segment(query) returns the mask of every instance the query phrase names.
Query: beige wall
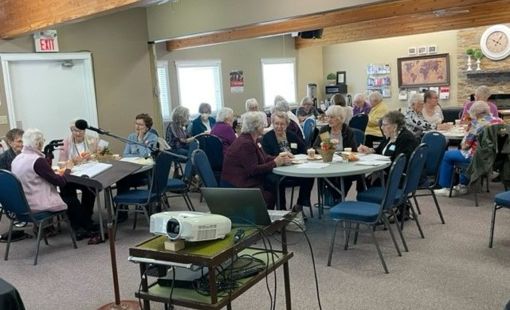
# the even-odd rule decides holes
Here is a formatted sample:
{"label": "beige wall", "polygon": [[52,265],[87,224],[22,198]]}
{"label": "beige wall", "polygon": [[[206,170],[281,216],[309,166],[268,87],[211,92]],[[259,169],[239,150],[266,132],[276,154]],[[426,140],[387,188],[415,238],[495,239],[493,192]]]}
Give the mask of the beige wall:
{"label": "beige wall", "polygon": [[[179,104],[175,61],[194,60],[221,60],[222,81],[224,106],[233,108],[236,113],[243,113],[245,100],[254,97],[262,104],[263,98],[262,71],[261,58],[273,58],[296,57],[296,52],[294,48],[294,40],[288,35],[261,39],[247,40],[236,42],[200,48],[190,49],[170,52],[166,51],[164,44],[158,44],[157,52],[158,60],[168,60],[169,64],[169,72],[171,99],[173,108]],[[230,93],[229,74],[232,70],[244,70],[244,93]],[[189,111],[196,114],[199,111]]]}
{"label": "beige wall", "polygon": [[331,10],[374,2],[379,0],[309,0],[305,1],[287,0],[258,0],[254,1],[244,0],[183,0],[176,3],[168,3],[164,5],[151,6],[147,9],[148,19],[149,38],[153,41],[200,33],[269,21]]}
{"label": "beige wall", "polygon": [[456,87],[457,83],[457,31],[445,31],[433,33],[357,42],[328,46],[323,48],[323,69],[324,73],[340,71],[346,71],[346,75],[349,93],[354,94],[360,92],[365,92],[367,79],[366,69],[368,64],[389,64],[391,68],[391,89],[392,97],[384,100],[393,108],[398,108],[406,105],[406,101],[398,101],[398,94],[397,58],[407,56],[408,47],[413,47],[433,45],[437,45],[438,53],[450,53],[450,99],[441,102],[442,105],[454,105],[457,101],[457,91]]}
{"label": "beige wall", "polygon": [[322,47],[311,47],[298,50],[297,53],[298,57],[297,64],[297,82],[298,100],[307,95],[307,84],[312,83],[317,84],[317,96],[321,99],[324,95],[324,75],[322,63],[323,63],[323,58]]}
{"label": "beige wall", "polygon": [[[91,51],[93,58],[99,126],[125,137],[129,132],[133,131],[134,116],[139,113],[146,112],[153,115],[152,95],[152,85],[150,75],[149,55],[147,44],[146,16],[145,9],[134,9],[82,22],[58,28],[60,52]],[[31,35],[11,41],[0,41],[0,52],[33,52],[33,41]],[[121,143],[113,142],[113,151],[121,152]],[[1,104],[0,109],[0,115],[6,115],[5,104]],[[0,127],[0,137],[4,132],[6,127]]]}

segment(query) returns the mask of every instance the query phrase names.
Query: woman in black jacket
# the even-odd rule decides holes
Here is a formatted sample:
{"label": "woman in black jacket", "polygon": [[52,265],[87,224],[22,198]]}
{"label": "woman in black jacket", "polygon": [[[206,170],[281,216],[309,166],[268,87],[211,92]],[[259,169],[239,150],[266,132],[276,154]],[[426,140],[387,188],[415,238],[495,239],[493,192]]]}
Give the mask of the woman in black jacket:
{"label": "woman in black jacket", "polygon": [[[265,153],[272,156],[277,156],[282,152],[287,152],[294,155],[299,154],[306,154],[306,148],[304,142],[293,132],[288,130],[289,118],[285,112],[274,112],[271,117],[273,129],[265,134],[262,139],[262,146]],[[299,194],[296,209],[299,210],[303,206],[311,206],[310,199],[311,191],[313,187],[314,179],[312,178],[286,178],[280,188],[280,205],[283,209],[285,205],[285,187],[290,186],[299,186]]]}

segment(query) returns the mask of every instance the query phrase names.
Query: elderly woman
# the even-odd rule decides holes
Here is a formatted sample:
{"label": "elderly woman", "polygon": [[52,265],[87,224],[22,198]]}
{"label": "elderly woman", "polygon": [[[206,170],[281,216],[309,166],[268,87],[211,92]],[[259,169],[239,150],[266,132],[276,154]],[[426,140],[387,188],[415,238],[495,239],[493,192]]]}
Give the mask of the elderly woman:
{"label": "elderly woman", "polygon": [[198,111],[200,115],[192,121],[188,130],[191,134],[191,136],[195,136],[205,132],[210,133],[210,132],[216,121],[211,115],[212,111],[211,105],[207,103],[201,103]]}
{"label": "elderly woman", "polygon": [[375,141],[382,141],[384,138],[381,132],[380,123],[380,119],[388,112],[388,108],[386,104],[382,101],[383,99],[382,95],[379,92],[375,91],[370,94],[368,98],[371,106],[371,110],[368,114],[369,119],[365,133],[366,136],[365,141],[365,146],[372,148]]}
{"label": "elderly woman", "polygon": [[[461,149],[449,150],[445,153],[440,167],[438,184],[443,188],[435,190],[436,195],[445,196],[449,196],[449,188],[455,164],[465,164],[470,162],[478,144],[477,137],[485,127],[495,124],[501,124],[504,122],[499,118],[491,115],[489,106],[486,102],[480,101],[476,101],[469,110],[469,116],[471,120],[470,128],[464,137],[461,143]],[[467,187],[469,180],[467,176],[461,174],[460,179],[460,184],[454,188],[452,195],[459,195],[468,193]]]}
{"label": "elderly woman", "polygon": [[[287,130],[289,122],[287,114],[279,111],[272,114],[271,118],[273,130],[266,133],[263,137],[262,142],[262,146],[266,154],[273,156],[277,156],[284,151],[292,154],[306,154],[306,148],[304,142],[292,132]],[[310,196],[313,185],[314,179],[302,178],[291,178],[293,183],[297,183],[300,187],[296,210],[300,210],[304,206],[310,206]],[[280,189],[280,205],[285,207],[285,183]]]}
{"label": "elderly woman", "polygon": [[246,100],[245,105],[246,112],[252,112],[259,111],[259,105],[258,101],[254,98],[250,98]]}
{"label": "elderly woman", "polygon": [[383,141],[374,149],[364,145],[358,146],[358,151],[362,153],[373,153],[390,156],[392,162],[399,154],[403,153],[408,159],[419,143],[418,139],[407,129],[406,130],[404,115],[397,111],[390,111],[383,116],[381,128],[384,135]]}
{"label": "elderly woman", "polygon": [[257,141],[262,134],[266,125],[266,115],[262,112],[246,112],[241,120],[243,121],[240,135],[234,142],[227,151],[224,158],[223,169],[221,178],[222,184],[241,188],[260,188],[262,192],[268,208],[273,208],[275,200],[276,183],[277,179],[276,175],[272,174],[272,169],[277,166],[285,165],[291,163],[291,155],[287,153],[282,153],[277,156],[269,156],[262,150],[261,146]]}
{"label": "elderly woman", "polygon": [[296,114],[298,118],[300,123],[303,123],[305,119],[309,118],[310,117],[316,118],[319,114],[317,110],[314,106],[313,100],[310,97],[306,96],[302,98],[300,105],[296,112]]}
{"label": "elderly woman", "polygon": [[75,195],[66,196],[64,191],[59,195],[57,187],[63,188],[68,184],[67,177],[70,173],[74,165],[72,160],[68,160],[65,165],[65,170],[62,175],[55,174],[42,152],[45,140],[41,131],[37,129],[27,129],[23,135],[23,148],[21,153],[12,161],[12,172],[17,176],[21,183],[28,203],[33,213],[42,212],[54,212],[67,210],[72,226],[75,230],[79,239],[89,235],[92,230],[91,210],[87,210],[77,199]]}
{"label": "elderly woman", "polygon": [[422,112],[424,119],[428,121],[429,123],[433,123],[437,125],[443,122],[444,118],[441,107],[438,104],[438,94],[434,91],[429,90],[424,93],[424,106]]}
{"label": "elderly woman", "polygon": [[353,108],[349,106],[347,106],[347,103],[344,96],[341,94],[336,94],[331,97],[330,101],[330,105],[336,105],[341,106],[344,108],[345,114],[344,124],[349,124],[350,120],[352,119],[353,113]]}
{"label": "elderly woman", "polygon": [[23,142],[22,138],[24,131],[17,128],[9,130],[6,134],[6,141],[9,147],[5,152],[0,155],[0,169],[11,170],[11,164],[14,159],[17,155],[21,153],[23,146]]}
{"label": "elderly woman", "polygon": [[304,133],[302,128],[299,124],[299,120],[296,115],[293,114],[290,110],[289,104],[288,103],[284,98],[280,96],[276,96],[275,100],[275,104],[273,108],[272,113],[278,112],[278,111],[286,113],[288,115],[289,121],[288,129],[296,134],[296,136],[301,137],[299,138],[304,139]]}
{"label": "elderly woman", "polygon": [[471,107],[475,101],[482,101],[486,102],[489,106],[492,117],[499,117],[498,109],[496,105],[492,102],[488,100],[491,95],[491,91],[489,87],[482,85],[475,90],[474,96],[473,100],[468,100],[464,105],[461,120],[466,123],[469,123],[469,111]]}
{"label": "elderly woman", "polygon": [[366,100],[366,99],[365,95],[359,93],[355,95],[353,99],[353,116],[360,114],[366,114],[368,115],[371,109],[371,105]]}
{"label": "elderly woman", "polygon": [[222,108],[218,113],[217,117],[217,121],[212,130],[211,134],[216,136],[222,141],[223,147],[223,152],[224,156],[230,146],[236,138],[235,132],[233,128],[234,114],[232,109],[228,108]]}
{"label": "elderly woman", "polygon": [[410,131],[417,137],[421,137],[424,131],[435,130],[438,124],[434,123],[431,123],[424,118],[422,113],[424,104],[423,95],[418,93],[414,93],[409,99],[408,104],[408,108],[405,115],[405,122],[406,128]]}
{"label": "elderly woman", "polygon": [[172,114],[172,121],[168,125],[166,129],[166,137],[165,139],[171,148],[173,153],[174,152],[181,155],[188,156],[188,144],[190,140],[190,137],[186,130],[186,125],[188,124],[189,116],[189,112],[188,108],[182,106],[178,106],[173,109]]}
{"label": "elderly woman", "polygon": [[[130,141],[138,143],[139,144],[131,143],[127,143],[124,150],[123,155],[125,157],[147,157],[151,155],[151,148],[157,146],[157,135],[150,131],[153,124],[153,119],[147,114],[143,113],[139,114],[135,117],[135,132],[129,134],[127,139]],[[145,145],[146,147],[139,145],[141,144]]]}
{"label": "elderly woman", "polygon": [[64,139],[62,148],[60,151],[59,160],[62,161],[73,160],[75,164],[82,162],[82,161],[90,159],[91,155],[99,151],[99,140],[95,137],[86,135],[85,130],[81,130],[75,127],[76,119],[70,122],[70,127],[71,135]]}

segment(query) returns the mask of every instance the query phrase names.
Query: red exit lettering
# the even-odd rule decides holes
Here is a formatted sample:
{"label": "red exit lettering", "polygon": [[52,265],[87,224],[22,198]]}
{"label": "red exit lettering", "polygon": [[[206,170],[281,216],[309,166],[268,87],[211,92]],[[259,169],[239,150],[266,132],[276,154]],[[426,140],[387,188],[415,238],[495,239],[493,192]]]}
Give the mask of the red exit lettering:
{"label": "red exit lettering", "polygon": [[43,38],[41,39],[40,40],[40,49],[43,51],[53,51],[55,47],[54,46],[54,40],[51,38]]}

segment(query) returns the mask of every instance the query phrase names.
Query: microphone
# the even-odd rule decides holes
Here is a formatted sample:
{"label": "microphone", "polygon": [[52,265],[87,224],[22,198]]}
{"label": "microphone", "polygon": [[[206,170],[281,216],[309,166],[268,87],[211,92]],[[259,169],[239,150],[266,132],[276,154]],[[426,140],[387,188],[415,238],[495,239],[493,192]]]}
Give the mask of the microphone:
{"label": "microphone", "polygon": [[75,127],[78,129],[83,130],[88,129],[92,131],[94,131],[100,134],[108,134],[109,132],[104,130],[100,128],[96,128],[88,125],[87,121],[82,119],[80,119],[75,122]]}

